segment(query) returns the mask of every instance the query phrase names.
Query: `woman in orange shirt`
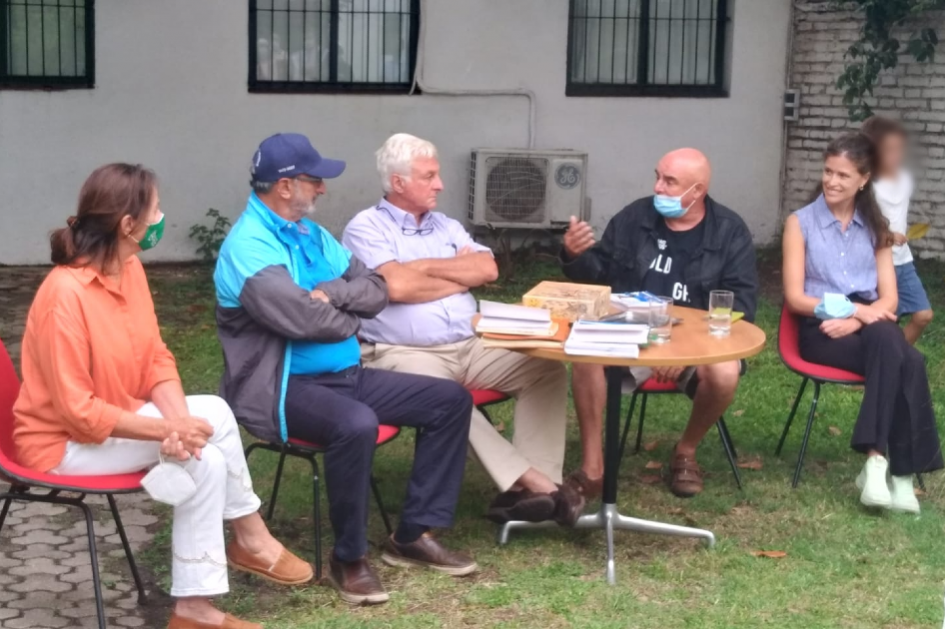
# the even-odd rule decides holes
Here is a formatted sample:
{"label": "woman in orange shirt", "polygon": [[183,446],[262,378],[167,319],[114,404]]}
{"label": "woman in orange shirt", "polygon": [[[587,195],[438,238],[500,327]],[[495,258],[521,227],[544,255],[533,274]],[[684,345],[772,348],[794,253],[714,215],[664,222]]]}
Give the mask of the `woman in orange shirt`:
{"label": "woman in orange shirt", "polygon": [[[122,474],[155,466],[163,456],[182,468],[193,480],[197,491],[175,506],[173,527],[172,594],[178,599],[169,629],[259,628],[214,609],[208,598],[228,592],[227,564],[289,586],[310,581],[312,566],[293,555],[272,537],[258,513],[260,501],[253,491],[235,418],[225,401],[215,396],[184,396],[175,361],[162,340],[144,270],[136,254],[158,243],[164,226],[154,174],[141,166],[110,164],[93,171],[80,192],[77,215],[51,237],[53,269],[41,285],[29,312],[22,348],[23,385],[15,405],[14,439],[20,463],[40,471],[71,475]],[[234,539],[228,548],[224,546],[223,520],[230,521]]]}

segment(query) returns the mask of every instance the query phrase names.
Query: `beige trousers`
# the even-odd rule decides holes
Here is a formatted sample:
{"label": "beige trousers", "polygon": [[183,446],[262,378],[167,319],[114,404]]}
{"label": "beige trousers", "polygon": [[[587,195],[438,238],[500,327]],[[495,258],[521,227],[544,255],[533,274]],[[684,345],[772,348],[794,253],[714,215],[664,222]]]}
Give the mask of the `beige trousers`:
{"label": "beige trousers", "polygon": [[511,443],[502,436],[480,411],[473,409],[470,433],[470,444],[476,457],[501,491],[507,490],[532,466],[556,483],[561,483],[566,434],[566,408],[568,387],[566,369],[563,364],[529,357],[509,350],[485,348],[477,337],[456,343],[425,347],[362,343],[362,360],[365,367],[432,376],[454,380],[470,389],[494,389],[509,394],[516,399],[514,415],[514,435]]}

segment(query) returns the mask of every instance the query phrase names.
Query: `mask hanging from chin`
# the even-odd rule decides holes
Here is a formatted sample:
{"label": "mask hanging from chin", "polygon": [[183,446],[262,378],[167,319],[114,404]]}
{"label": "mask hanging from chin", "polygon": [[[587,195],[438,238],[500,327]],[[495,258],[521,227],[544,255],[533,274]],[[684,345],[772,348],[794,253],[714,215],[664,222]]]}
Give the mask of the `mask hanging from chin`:
{"label": "mask hanging from chin", "polygon": [[685,215],[695,202],[695,198],[685,209],[682,205],[682,198],[692,190],[698,184],[694,184],[681,195],[674,197],[658,194],[654,196],[654,209],[665,218],[673,219],[681,217]]}

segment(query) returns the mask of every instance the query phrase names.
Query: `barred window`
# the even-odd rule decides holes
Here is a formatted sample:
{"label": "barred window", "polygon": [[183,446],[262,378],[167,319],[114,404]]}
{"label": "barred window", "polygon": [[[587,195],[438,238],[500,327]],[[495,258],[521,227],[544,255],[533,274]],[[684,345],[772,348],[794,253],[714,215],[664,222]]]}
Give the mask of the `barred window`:
{"label": "barred window", "polygon": [[567,94],[595,96],[649,95],[668,96],[726,96],[724,81],[727,15],[727,0],[570,0]]}
{"label": "barred window", "polygon": [[411,85],[415,66],[419,17],[419,0],[250,0],[250,55],[249,82],[251,91],[288,91],[329,92],[352,91],[408,91]]}
{"label": "barred window", "polygon": [[94,0],[0,0],[0,86],[32,87],[92,87],[94,80]]}

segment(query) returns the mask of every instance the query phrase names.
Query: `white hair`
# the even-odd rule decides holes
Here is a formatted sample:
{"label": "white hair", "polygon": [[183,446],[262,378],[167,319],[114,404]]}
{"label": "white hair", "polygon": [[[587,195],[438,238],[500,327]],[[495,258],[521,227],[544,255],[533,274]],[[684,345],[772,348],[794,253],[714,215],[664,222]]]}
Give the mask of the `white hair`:
{"label": "white hair", "polygon": [[380,176],[384,193],[392,192],[391,179],[392,175],[396,174],[406,178],[410,177],[413,161],[419,158],[437,158],[437,148],[430,142],[406,133],[397,133],[388,138],[376,153],[377,169]]}

